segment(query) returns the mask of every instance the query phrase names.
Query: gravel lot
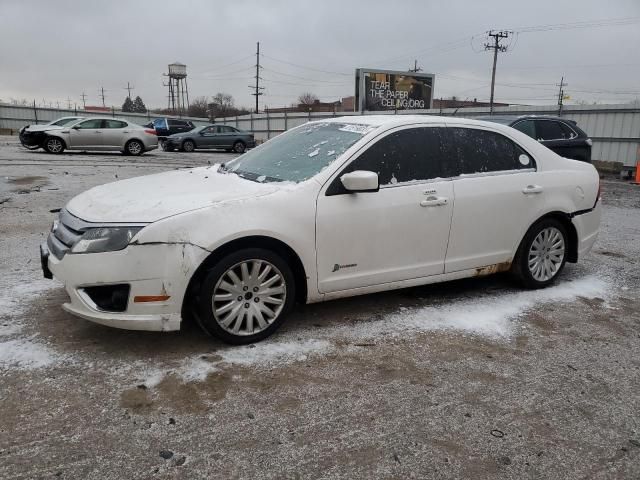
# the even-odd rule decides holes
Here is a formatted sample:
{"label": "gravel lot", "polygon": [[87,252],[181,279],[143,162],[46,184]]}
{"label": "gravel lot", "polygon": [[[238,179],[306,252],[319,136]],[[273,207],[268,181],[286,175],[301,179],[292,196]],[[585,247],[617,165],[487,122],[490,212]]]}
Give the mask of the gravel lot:
{"label": "gravel lot", "polygon": [[578,265],[569,264],[556,286],[535,293],[515,289],[507,276],[494,276],[299,307],[278,335],[252,347],[226,347],[187,324],[181,332],[165,334],[118,331],[75,318],[60,310],[66,294],[58,282],[41,279],[37,245],[45,238],[55,214],[49,211],[63,206],[72,196],[94,185],[168,169],[228,161],[233,154],[206,152],[191,154],[155,152],[136,158],[112,154],[70,153],[58,156],[21,149],[14,136],[0,139],[0,477],[16,479],[53,478],[95,479],[198,478],[390,478],[631,479],[640,475],[640,187],[612,179],[604,180],[604,228],[593,252]]}

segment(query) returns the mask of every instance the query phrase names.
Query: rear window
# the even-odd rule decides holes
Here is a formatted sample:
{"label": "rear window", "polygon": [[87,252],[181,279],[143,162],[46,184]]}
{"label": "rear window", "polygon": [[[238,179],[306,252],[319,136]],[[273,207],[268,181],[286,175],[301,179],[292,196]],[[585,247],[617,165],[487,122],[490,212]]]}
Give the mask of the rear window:
{"label": "rear window", "polygon": [[556,121],[548,120],[536,120],[536,134],[538,139],[543,140],[557,140],[569,138],[571,136],[566,134],[561,123]]}

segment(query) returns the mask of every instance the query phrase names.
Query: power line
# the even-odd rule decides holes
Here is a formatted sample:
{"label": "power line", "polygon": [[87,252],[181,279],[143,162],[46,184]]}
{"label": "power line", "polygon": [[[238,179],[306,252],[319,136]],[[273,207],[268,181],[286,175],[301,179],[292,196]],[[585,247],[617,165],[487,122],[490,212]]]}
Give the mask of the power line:
{"label": "power line", "polygon": [[507,52],[507,46],[501,45],[500,42],[503,39],[509,38],[509,35],[513,32],[505,31],[499,31],[494,33],[493,31],[488,31],[488,37],[493,37],[494,41],[494,44],[485,43],[485,50],[494,50],[492,76],[491,86],[490,105],[490,114],[493,114],[494,93],[497,58],[498,52]]}
{"label": "power line", "polygon": [[565,23],[518,27],[511,29],[519,33],[525,33],[540,32],[556,30],[561,30],[604,27],[611,26],[619,26],[632,25],[640,22],[640,17],[625,17],[621,18],[604,19],[566,23]]}
{"label": "power line", "polygon": [[282,60],[263,54],[263,57],[281,63],[296,67],[302,69],[323,73],[347,76],[352,76],[354,73],[348,73],[332,71],[324,70],[311,67],[305,66]]}

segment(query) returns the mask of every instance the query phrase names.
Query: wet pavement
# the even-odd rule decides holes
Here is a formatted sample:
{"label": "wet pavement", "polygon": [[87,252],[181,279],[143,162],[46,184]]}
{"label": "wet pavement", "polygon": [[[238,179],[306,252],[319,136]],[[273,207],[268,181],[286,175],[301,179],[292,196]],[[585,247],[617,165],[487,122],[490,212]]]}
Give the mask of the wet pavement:
{"label": "wet pavement", "polygon": [[298,307],[279,333],[255,346],[228,347],[202,333],[193,324],[171,334],[120,331],[92,324],[61,311],[66,295],[58,281],[42,280],[36,248],[45,237],[55,214],[72,196],[95,185],[148,173],[227,161],[235,155],[221,152],[173,153],[155,151],[135,158],[114,154],[72,153],[56,156],[20,148],[14,137],[0,137],[0,332],[0,478],[22,479],[45,478],[117,479],[128,478],[252,478],[473,478],[628,479],[640,476],[640,186],[605,178],[603,230],[594,250],[577,265],[569,264],[555,286],[536,292],[521,292],[505,274]]}

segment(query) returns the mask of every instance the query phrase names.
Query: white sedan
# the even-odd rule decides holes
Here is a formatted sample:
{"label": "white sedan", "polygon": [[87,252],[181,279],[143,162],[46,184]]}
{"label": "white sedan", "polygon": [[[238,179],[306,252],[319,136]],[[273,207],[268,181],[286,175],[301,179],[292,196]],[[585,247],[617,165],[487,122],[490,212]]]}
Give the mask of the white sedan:
{"label": "white sedan", "polygon": [[192,312],[204,330],[229,343],[242,344],[264,339],[280,326],[296,301],[307,303],[509,271],[527,288],[543,288],[556,280],[567,262],[578,262],[594,244],[600,225],[599,178],[593,165],[560,157],[520,131],[494,123],[453,118],[403,116],[352,116],[311,123],[290,130],[226,164],[139,177],[94,188],[72,199],[63,209],[41,251],[45,277],[52,274],[64,283],[71,300],[63,306],[69,312],[100,324],[130,329],[177,331],[185,314]]}

